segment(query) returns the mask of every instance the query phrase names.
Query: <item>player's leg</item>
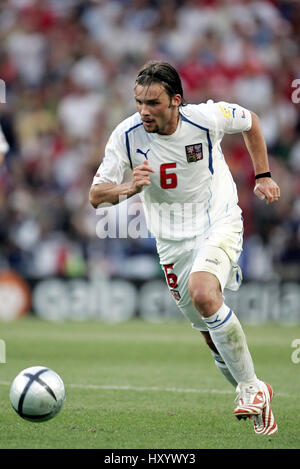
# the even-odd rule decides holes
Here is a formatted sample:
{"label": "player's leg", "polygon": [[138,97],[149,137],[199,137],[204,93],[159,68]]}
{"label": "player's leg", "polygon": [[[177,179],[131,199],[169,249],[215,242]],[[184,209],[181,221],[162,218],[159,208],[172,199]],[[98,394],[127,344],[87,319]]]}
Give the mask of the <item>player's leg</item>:
{"label": "player's leg", "polygon": [[[166,264],[162,263],[162,267],[165,273],[167,283],[170,291],[178,307],[186,318],[191,322],[193,328],[201,332],[206,342],[210,349],[216,365],[222,374],[229,382],[231,384],[236,387],[237,384],[227,367],[224,361],[214,345],[206,325],[201,316],[193,304],[189,292],[188,287],[190,271],[193,265],[195,258],[195,253],[192,251],[183,251],[177,245],[174,254],[174,258]],[[178,256],[178,252],[180,252],[180,256]]]}
{"label": "player's leg", "polygon": [[222,292],[231,268],[231,263],[226,253],[220,248],[208,247],[205,254],[196,259],[189,280],[189,290],[193,303],[203,319],[207,327],[214,345],[223,359],[228,369],[238,384],[237,390],[239,394],[238,404],[234,412],[237,417],[249,417],[255,415],[261,415],[263,410],[271,399],[271,395],[266,385],[256,377],[253,363],[242,327],[234,312],[224,303]]}
{"label": "player's leg", "polygon": [[247,383],[252,386],[258,381],[254,371],[253,363],[247,346],[246,339],[239,321],[233,312],[224,302],[220,283],[217,277],[209,272],[203,271],[193,272],[190,276],[189,289],[192,300],[196,309],[198,310],[206,324],[213,342],[231,372],[232,375],[238,383]]}
{"label": "player's leg", "polygon": [[[193,304],[189,292],[188,287],[190,276],[191,267],[195,260],[195,255],[192,255],[191,252],[181,252],[178,258],[178,247],[174,252],[174,263],[168,259],[168,264],[162,263],[162,267],[165,273],[167,282],[174,299],[182,312],[191,323],[193,328],[205,333],[209,330],[204,319]],[[230,369],[219,351],[218,346],[214,350],[211,346],[212,353],[218,368],[230,383],[236,385],[236,380],[233,376]],[[223,268],[218,274],[222,292],[226,283],[229,273]],[[260,422],[259,420],[256,427],[254,421],[254,428],[257,433],[256,428],[260,430],[263,428],[266,434],[266,428],[264,414]],[[220,297],[219,288],[215,293],[218,301],[222,303],[222,293]],[[241,385],[241,396],[244,396],[244,390],[248,391],[249,389]],[[230,264],[226,263],[227,267],[229,266],[228,270],[232,270]],[[212,345],[213,340],[209,341],[208,345]],[[204,337],[208,338],[206,333]],[[211,334],[208,335],[211,339]],[[218,349],[218,354],[215,353]],[[266,396],[265,401],[268,400]]]}
{"label": "player's leg", "polygon": [[219,353],[215,345],[212,340],[209,332],[207,331],[201,331],[202,334],[206,343],[209,347],[213,357],[216,365],[219,370],[229,383],[236,388],[238,383],[236,381],[232,375],[222,357]]}

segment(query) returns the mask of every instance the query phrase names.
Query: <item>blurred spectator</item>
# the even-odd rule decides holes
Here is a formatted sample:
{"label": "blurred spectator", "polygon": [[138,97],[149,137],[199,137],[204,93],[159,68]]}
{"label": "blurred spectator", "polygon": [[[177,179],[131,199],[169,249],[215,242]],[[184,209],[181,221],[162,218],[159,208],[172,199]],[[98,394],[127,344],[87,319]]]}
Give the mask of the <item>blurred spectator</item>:
{"label": "blurred spectator", "polygon": [[9,146],[7,141],[4,135],[1,126],[0,128],[0,166],[1,166],[4,160],[5,155],[9,149]]}
{"label": "blurred spectator", "polygon": [[111,275],[155,275],[157,264],[153,239],[97,239],[96,228],[99,218],[88,202],[88,191],[103,154],[105,145],[112,129],[125,117],[135,111],[132,89],[137,70],[143,63],[151,59],[168,60],[178,68],[183,78],[186,101],[199,102],[209,99],[237,102],[259,114],[269,150],[272,171],[282,190],[282,198],[278,204],[268,207],[253,197],[254,176],[250,160],[240,136],[226,136],[223,151],[237,183],[245,224],[245,244],[241,260],[245,279],[300,278],[300,104],[292,101],[292,81],[300,77],[300,3],[296,0],[181,0],[173,1],[137,0],[2,0],[0,11],[0,38],[3,46],[0,55],[0,78],[6,82],[7,104],[0,107],[0,120],[9,149],[5,162],[0,169],[0,236],[1,242],[0,265],[14,268],[27,277],[55,275],[85,275],[99,266]]}

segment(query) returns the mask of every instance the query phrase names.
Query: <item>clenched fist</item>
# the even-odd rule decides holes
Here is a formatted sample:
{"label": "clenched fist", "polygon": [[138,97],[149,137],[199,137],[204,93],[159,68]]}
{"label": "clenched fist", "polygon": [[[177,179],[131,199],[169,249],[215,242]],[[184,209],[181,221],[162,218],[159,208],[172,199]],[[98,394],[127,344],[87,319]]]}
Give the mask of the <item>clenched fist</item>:
{"label": "clenched fist", "polygon": [[149,166],[148,161],[146,160],[140,165],[134,168],[133,173],[133,178],[131,183],[132,187],[132,190],[137,193],[141,192],[144,186],[148,186],[151,184],[150,177],[150,173],[154,173],[155,172],[153,168]]}
{"label": "clenched fist", "polygon": [[256,183],[254,190],[255,195],[262,200],[266,200],[266,203],[269,204],[278,201],[280,197],[280,189],[276,182],[271,178],[267,177],[268,178],[262,178],[257,180]]}

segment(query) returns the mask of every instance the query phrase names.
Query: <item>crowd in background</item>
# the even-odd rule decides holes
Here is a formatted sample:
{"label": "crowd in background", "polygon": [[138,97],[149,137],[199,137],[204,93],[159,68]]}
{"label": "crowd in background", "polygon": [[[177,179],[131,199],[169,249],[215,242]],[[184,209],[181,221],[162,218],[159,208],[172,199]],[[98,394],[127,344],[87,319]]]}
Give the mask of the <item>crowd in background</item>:
{"label": "crowd in background", "polygon": [[300,90],[300,43],[300,2],[296,0],[70,0],[2,0],[0,8],[0,78],[6,83],[6,104],[0,104],[0,123],[10,147],[0,171],[0,269],[11,267],[26,277],[36,278],[51,275],[86,275],[98,268],[112,275],[151,276],[159,272],[154,240],[150,237],[143,239],[99,239],[96,234],[97,214],[88,201],[89,189],[104,152],[104,147],[113,128],[122,120],[135,111],[133,87],[137,71],[147,60],[167,60],[177,68],[183,81],[186,102],[199,103],[210,99],[237,103],[257,113],[260,117],[268,148],[272,175],[281,187],[282,196],[278,203],[268,206],[253,196],[254,178],[252,164],[241,135],[226,136],[223,142],[223,151],[237,185],[245,223],[244,250],[241,259],[245,279],[269,280],[275,278],[300,279]]}

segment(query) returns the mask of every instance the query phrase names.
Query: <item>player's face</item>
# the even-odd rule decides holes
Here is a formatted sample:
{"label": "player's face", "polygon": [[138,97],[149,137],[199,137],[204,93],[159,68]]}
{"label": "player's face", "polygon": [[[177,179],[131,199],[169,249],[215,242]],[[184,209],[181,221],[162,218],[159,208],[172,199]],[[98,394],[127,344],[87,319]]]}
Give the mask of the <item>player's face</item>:
{"label": "player's face", "polygon": [[143,122],[144,128],[148,133],[156,133],[170,135],[175,132],[178,122],[178,107],[181,103],[181,96],[177,94],[170,98],[163,85],[159,83],[152,83],[150,86],[136,85],[134,92],[137,110],[139,113]]}

